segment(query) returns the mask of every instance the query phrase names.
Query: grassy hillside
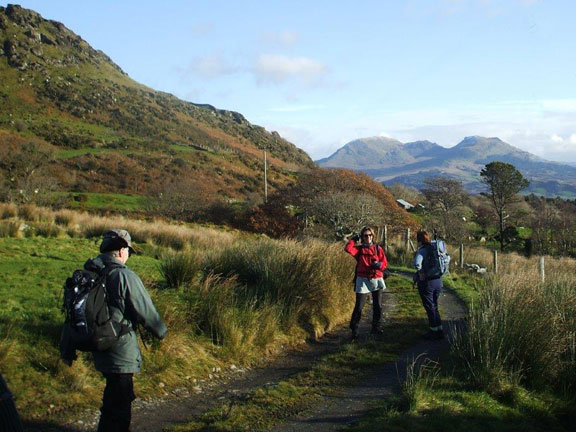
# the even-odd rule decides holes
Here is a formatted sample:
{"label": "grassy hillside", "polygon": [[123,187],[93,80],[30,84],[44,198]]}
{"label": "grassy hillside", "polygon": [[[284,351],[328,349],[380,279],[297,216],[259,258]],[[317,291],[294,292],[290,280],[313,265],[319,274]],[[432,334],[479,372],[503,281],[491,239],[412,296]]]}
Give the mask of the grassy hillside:
{"label": "grassy hillside", "polygon": [[[0,10],[0,153],[4,156],[0,168],[6,179],[6,187],[24,189],[24,180],[35,181],[34,189],[72,190],[79,192],[117,192],[149,195],[176,188],[205,199],[216,196],[225,199],[242,199],[263,189],[263,172],[262,149],[268,150],[269,184],[271,189],[291,181],[293,173],[315,166],[304,152],[274,133],[248,122],[241,114],[183,101],[171,95],[148,88],[132,80],[102,52],[94,50],[83,39],[66,28],[63,24],[45,19],[33,11],[10,5]],[[9,156],[27,160],[30,152],[45,154],[32,173],[15,167]],[[31,145],[31,152],[23,150],[24,145]]]}

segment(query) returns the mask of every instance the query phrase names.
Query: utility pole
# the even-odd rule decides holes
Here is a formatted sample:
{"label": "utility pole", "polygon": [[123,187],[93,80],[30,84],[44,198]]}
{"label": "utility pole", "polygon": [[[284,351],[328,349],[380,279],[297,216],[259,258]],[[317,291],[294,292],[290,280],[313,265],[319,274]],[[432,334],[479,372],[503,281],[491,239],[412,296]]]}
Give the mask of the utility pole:
{"label": "utility pole", "polygon": [[268,196],[267,188],[268,190],[267,181],[267,165],[266,152],[265,148],[263,152],[264,154],[264,202],[267,203],[267,194]]}

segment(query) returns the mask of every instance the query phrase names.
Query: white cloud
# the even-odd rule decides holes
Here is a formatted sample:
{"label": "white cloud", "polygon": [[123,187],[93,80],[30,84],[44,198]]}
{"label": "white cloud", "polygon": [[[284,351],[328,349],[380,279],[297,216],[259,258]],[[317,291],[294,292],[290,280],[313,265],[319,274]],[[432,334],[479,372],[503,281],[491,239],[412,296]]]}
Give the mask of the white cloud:
{"label": "white cloud", "polygon": [[545,110],[559,112],[576,112],[576,99],[553,99],[551,100],[543,100],[542,105]]}
{"label": "white cloud", "polygon": [[194,58],[191,63],[188,69],[189,71],[198,76],[205,79],[210,79],[232,74],[238,71],[237,69],[228,63],[221,54],[207,56]]}
{"label": "white cloud", "polygon": [[269,33],[264,33],[262,36],[263,41],[268,44],[275,46],[286,47],[290,47],[296,44],[299,40],[299,36],[297,33],[289,31],[283,31],[285,32]]}
{"label": "white cloud", "polygon": [[572,144],[576,144],[576,133],[572,134],[571,135],[569,139],[569,142]]}
{"label": "white cloud", "polygon": [[562,137],[556,134],[554,134],[550,136],[550,140],[555,143],[561,143],[565,140]]}
{"label": "white cloud", "polygon": [[328,69],[325,64],[317,60],[305,57],[292,57],[281,55],[262,55],[257,58],[254,68],[254,72],[259,83],[269,83],[278,84],[288,82],[296,82],[305,87],[313,87],[321,84],[323,79],[328,74]]}

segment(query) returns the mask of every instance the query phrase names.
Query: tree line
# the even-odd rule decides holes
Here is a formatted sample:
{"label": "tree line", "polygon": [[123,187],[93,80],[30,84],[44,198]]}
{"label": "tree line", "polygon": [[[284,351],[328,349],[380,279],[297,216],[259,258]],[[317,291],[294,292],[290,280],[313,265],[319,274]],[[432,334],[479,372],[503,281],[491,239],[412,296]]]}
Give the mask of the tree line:
{"label": "tree line", "polygon": [[519,193],[529,186],[529,181],[511,164],[497,161],[488,164],[481,170],[480,177],[485,187],[484,193],[477,195],[468,194],[460,181],[446,177],[430,177],[424,181],[424,187],[421,191],[395,183],[389,189],[395,197],[405,199],[413,204],[420,204],[413,213],[423,226],[435,231],[442,237],[455,243],[465,243],[475,241],[492,242],[502,251],[516,251],[530,255],[534,254],[549,255],[576,256],[576,200],[566,200],[559,198],[546,198],[532,194],[523,196]]}

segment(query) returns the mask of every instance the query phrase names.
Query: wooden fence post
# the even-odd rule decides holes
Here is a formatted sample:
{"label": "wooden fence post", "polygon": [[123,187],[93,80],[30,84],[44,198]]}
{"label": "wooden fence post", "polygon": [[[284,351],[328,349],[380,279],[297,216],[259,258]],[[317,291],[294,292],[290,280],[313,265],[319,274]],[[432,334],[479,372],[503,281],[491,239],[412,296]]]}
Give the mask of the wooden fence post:
{"label": "wooden fence post", "polygon": [[460,244],[460,268],[464,268],[464,245],[462,244]]}
{"label": "wooden fence post", "polygon": [[384,225],[383,228],[383,246],[385,253],[388,253],[388,238],[387,225]]}
{"label": "wooden fence post", "polygon": [[405,249],[409,249],[410,243],[410,228],[407,228],[406,234],[405,245]]}
{"label": "wooden fence post", "polygon": [[543,284],[545,281],[545,259],[544,257],[540,257],[539,259],[538,266],[539,273],[541,281]]}
{"label": "wooden fence post", "polygon": [[498,273],[498,252],[495,248],[493,258],[494,273]]}

